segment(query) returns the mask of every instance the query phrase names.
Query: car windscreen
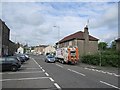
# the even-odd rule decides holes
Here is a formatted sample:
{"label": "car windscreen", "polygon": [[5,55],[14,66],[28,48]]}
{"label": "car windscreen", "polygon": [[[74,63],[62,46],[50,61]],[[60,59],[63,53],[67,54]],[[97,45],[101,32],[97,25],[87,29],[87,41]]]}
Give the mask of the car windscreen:
{"label": "car windscreen", "polygon": [[47,58],[54,58],[54,56],[47,56]]}

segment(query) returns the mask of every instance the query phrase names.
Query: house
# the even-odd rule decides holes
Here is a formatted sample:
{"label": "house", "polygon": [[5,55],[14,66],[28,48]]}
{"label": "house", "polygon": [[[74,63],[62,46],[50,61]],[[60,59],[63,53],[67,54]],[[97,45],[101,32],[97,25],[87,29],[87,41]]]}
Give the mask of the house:
{"label": "house", "polygon": [[20,54],[18,53],[23,54],[24,52],[24,48],[20,46],[17,50],[17,54]]}
{"label": "house", "polygon": [[80,31],[79,31],[75,33],[65,37],[57,43],[56,42],[57,48],[59,45],[59,48],[71,46],[73,47],[77,46],[79,49],[79,55],[81,56],[90,54],[94,54],[98,52],[98,40],[100,40],[90,35],[89,34],[88,27],[87,24],[84,28],[84,32]]}
{"label": "house", "polygon": [[34,52],[37,54],[44,54],[44,49],[49,45],[40,45],[35,47],[34,48]]}
{"label": "house", "polygon": [[17,47],[16,49],[16,44],[11,41],[10,38],[10,30],[6,24],[5,22],[0,19],[0,57],[3,56],[9,55],[13,55],[16,51]]}
{"label": "house", "polygon": [[56,49],[54,48],[55,47],[50,45],[44,49],[44,54],[46,55],[48,53],[55,53]]}
{"label": "house", "polygon": [[17,49],[17,45],[13,42],[10,40],[9,41],[9,45],[8,54],[10,55],[14,55],[16,53]]}
{"label": "house", "polygon": [[120,39],[119,37],[116,41],[115,39],[116,43],[116,50],[119,51],[120,51]]}

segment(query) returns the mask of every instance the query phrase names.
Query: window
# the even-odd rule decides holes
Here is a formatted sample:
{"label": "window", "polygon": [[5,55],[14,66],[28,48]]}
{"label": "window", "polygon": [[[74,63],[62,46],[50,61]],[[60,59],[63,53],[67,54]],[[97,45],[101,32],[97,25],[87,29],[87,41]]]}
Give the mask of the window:
{"label": "window", "polygon": [[13,58],[8,58],[5,60],[10,61],[15,61],[15,59]]}

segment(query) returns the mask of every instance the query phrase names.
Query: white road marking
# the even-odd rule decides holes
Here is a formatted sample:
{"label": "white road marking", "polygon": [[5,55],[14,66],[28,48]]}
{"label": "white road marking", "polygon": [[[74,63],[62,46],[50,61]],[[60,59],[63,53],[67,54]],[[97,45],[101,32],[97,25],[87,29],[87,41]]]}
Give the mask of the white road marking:
{"label": "white road marking", "polygon": [[42,69],[43,72],[46,72],[44,71],[46,70]]}
{"label": "white road marking", "polygon": [[42,79],[46,79],[51,77],[36,77],[34,78],[25,78],[13,79],[4,79],[0,80],[1,81],[10,81],[23,80],[29,80]]}
{"label": "white road marking", "polygon": [[107,73],[104,71],[102,71],[102,73]]}
{"label": "white road marking", "polygon": [[61,89],[61,87],[56,83],[53,84],[59,89]]}
{"label": "white road marking", "polygon": [[42,67],[33,59],[35,58],[32,58],[35,63],[40,67]]}
{"label": "white road marking", "polygon": [[118,75],[114,73],[111,73],[115,76],[120,77],[120,75]]}
{"label": "white road marking", "polygon": [[62,68],[64,67],[58,64],[55,64],[58,66]]}
{"label": "white road marking", "polygon": [[50,74],[46,73],[45,72],[46,76],[50,76],[48,75]]}
{"label": "white road marking", "polygon": [[68,70],[81,75],[83,76],[87,76],[85,74],[81,73],[78,72],[70,69],[68,69]]}
{"label": "white road marking", "polygon": [[112,73],[108,72],[106,72],[107,74],[112,75]]}
{"label": "white road marking", "polygon": [[53,82],[55,81],[50,77],[49,79]]}
{"label": "white road marking", "polygon": [[24,68],[27,69],[40,69],[38,68]]}
{"label": "white road marking", "polygon": [[95,71],[95,69],[92,69],[92,71]]}
{"label": "white road marking", "polygon": [[1,74],[18,74],[31,73],[42,73],[44,71],[35,71],[33,72],[12,72],[4,73],[0,73]]}
{"label": "white road marking", "polygon": [[115,88],[120,89],[120,88],[111,84],[107,83],[103,81],[99,81],[102,83]]}
{"label": "white road marking", "polygon": [[114,73],[107,72],[100,70],[95,69],[83,68],[85,69],[94,71],[99,72],[106,74],[112,75],[118,77],[120,77],[120,75],[118,75]]}

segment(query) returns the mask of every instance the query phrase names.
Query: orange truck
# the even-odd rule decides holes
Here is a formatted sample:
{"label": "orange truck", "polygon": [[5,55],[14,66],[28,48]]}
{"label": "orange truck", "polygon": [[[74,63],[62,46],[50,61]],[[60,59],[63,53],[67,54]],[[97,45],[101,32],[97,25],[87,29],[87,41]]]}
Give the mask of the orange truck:
{"label": "orange truck", "polygon": [[69,48],[58,48],[56,51],[56,57],[55,55],[56,60],[62,63],[66,63],[77,64],[78,60],[79,60],[79,56],[78,47],[71,47]]}

